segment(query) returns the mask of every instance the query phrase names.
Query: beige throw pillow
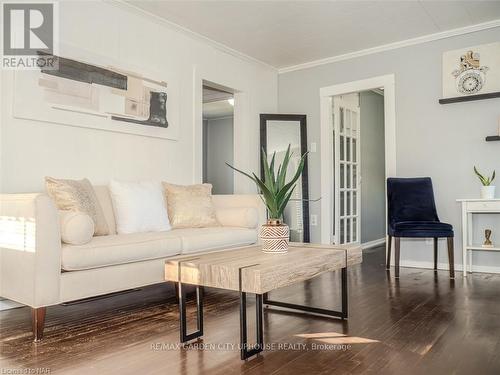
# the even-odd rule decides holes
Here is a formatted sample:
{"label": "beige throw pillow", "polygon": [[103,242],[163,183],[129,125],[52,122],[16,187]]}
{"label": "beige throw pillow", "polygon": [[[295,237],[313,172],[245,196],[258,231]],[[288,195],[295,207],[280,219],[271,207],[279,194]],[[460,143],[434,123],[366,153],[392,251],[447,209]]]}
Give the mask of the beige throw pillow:
{"label": "beige throw pillow", "polygon": [[98,236],[109,234],[109,229],[99,202],[92,186],[88,179],[78,180],[69,180],[46,177],[46,186],[48,194],[54,201],[59,210],[71,211],[84,213],[90,216],[95,224],[94,235]]}
{"label": "beige throw pillow", "polygon": [[206,184],[190,185],[186,186],[171,184],[163,182],[166,196],[167,208],[170,221],[173,228],[204,227],[219,226],[216,216],[215,209],[212,202],[211,192],[212,188],[212,184]]}

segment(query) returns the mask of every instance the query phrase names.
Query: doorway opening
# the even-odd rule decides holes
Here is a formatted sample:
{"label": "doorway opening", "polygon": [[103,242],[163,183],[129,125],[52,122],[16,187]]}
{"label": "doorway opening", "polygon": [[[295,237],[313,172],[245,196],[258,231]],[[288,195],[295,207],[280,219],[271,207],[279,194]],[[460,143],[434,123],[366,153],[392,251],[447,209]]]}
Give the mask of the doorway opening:
{"label": "doorway opening", "polygon": [[354,93],[339,95],[332,97],[332,114],[333,130],[332,135],[333,153],[334,159],[332,188],[334,197],[332,210],[333,216],[332,243],[341,244],[361,243],[365,244],[379,241],[385,237],[385,227],[383,218],[385,217],[385,157],[384,134],[384,92],[383,87]]}
{"label": "doorway opening", "polygon": [[202,111],[203,121],[203,141],[202,145],[203,149],[203,157],[202,180],[205,183],[209,183],[213,185],[212,194],[234,194],[234,175],[231,169],[226,166],[225,163],[233,164],[234,158],[234,91],[230,89],[207,81],[203,81],[203,107]]}
{"label": "doorway opening", "polygon": [[321,242],[327,244],[336,244],[359,243],[365,248],[382,245],[385,241],[386,233],[387,202],[385,179],[396,175],[395,86],[395,78],[392,74],[320,88],[321,115]]}

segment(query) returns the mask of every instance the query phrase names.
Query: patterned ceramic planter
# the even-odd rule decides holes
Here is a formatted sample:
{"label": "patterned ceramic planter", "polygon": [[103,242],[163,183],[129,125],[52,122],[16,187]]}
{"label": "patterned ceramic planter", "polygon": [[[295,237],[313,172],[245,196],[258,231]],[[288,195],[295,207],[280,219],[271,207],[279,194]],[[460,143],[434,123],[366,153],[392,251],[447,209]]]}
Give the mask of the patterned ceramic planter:
{"label": "patterned ceramic planter", "polygon": [[280,220],[276,220],[270,219],[267,224],[261,226],[260,234],[260,238],[262,245],[262,251],[266,253],[285,253],[288,251],[289,237],[289,229],[288,225],[280,222]]}

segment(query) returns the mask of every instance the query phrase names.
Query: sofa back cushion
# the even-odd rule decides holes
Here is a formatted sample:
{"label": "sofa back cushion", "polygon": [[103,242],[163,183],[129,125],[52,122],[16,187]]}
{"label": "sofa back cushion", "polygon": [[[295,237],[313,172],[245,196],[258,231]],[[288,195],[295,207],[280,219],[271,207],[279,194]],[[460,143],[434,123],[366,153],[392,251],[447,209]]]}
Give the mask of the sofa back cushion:
{"label": "sofa back cushion", "polygon": [[100,204],[106,221],[108,225],[109,234],[116,234],[116,223],[113,208],[112,202],[108,186],[98,185],[93,187],[96,194],[98,200]]}
{"label": "sofa back cushion", "polygon": [[[266,210],[259,196],[255,194],[245,194],[239,195],[235,194],[233,195],[212,195],[212,201],[215,207],[216,213],[219,209],[244,208],[254,207],[257,211],[258,217],[258,225],[266,223]],[[94,185],[94,190],[100,204],[108,226],[110,234],[117,234],[116,229],[116,225],[112,202],[108,186],[104,185]],[[225,226],[227,222],[226,220],[224,223],[219,223]],[[226,213],[221,213],[226,217]]]}

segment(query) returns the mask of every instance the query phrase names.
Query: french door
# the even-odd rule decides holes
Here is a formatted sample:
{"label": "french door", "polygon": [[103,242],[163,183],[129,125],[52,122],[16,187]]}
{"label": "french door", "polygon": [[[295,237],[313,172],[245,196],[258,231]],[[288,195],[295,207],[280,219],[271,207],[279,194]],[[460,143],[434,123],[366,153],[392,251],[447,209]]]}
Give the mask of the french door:
{"label": "french door", "polygon": [[358,93],[333,97],[332,104],[332,111],[334,155],[334,195],[334,214],[333,243],[338,244],[360,243],[360,204],[361,200],[360,151],[360,120],[359,97]]}

